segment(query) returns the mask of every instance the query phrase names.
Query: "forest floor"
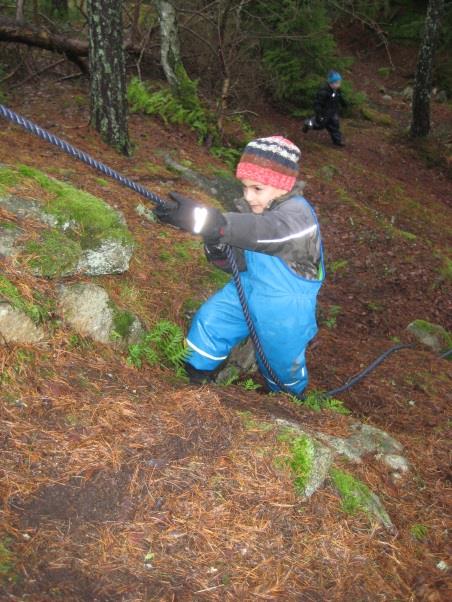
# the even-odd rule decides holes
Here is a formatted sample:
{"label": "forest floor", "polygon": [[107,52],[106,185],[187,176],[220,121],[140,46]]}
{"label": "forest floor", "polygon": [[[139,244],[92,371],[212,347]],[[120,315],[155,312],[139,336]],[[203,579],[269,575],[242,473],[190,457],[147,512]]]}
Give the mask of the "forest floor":
{"label": "forest floor", "polygon": [[[451,599],[446,565],[452,566],[447,530],[450,493],[450,438],[451,364],[424,348],[404,350],[392,356],[365,380],[341,396],[352,417],[296,406],[285,396],[246,391],[241,385],[192,387],[177,381],[170,370],[160,367],[136,369],[126,364],[126,356],[74,335],[60,324],[49,343],[41,347],[2,347],[0,357],[3,375],[0,437],[2,504],[0,515],[0,589],[2,600],[114,602],[216,600],[343,601],[441,601]],[[301,122],[265,107],[252,123],[257,136],[283,133],[302,147],[301,176],[306,182],[306,195],[318,213],[325,245],[327,278],[319,296],[320,332],[308,353],[312,389],[337,387],[395,342],[412,342],[405,327],[419,317],[452,329],[452,297],[450,251],[452,221],[450,181],[443,165],[430,163],[403,138],[409,120],[409,105],[395,94],[390,104],[383,102],[380,87],[401,91],[407,83],[400,74],[382,78],[370,59],[356,64],[351,75],[357,87],[366,91],[375,109],[392,118],[392,125],[379,125],[355,116],[342,120],[347,147],[332,148],[325,132],[301,133]],[[200,245],[187,235],[145,221],[134,212],[141,198],[19,129],[3,122],[0,129],[0,163],[30,165],[91,192],[122,210],[138,244],[128,274],[94,279],[107,289],[114,300],[139,314],[148,326],[165,317],[187,327],[186,308],[207,297],[218,286],[211,268],[203,260]],[[386,430],[403,444],[412,470],[406,479],[396,484],[373,463],[365,461],[354,471],[381,497],[397,529],[393,534],[371,524],[366,516],[344,514],[332,485],[325,486],[307,501],[297,498],[291,473],[273,461],[281,452],[276,430],[260,427],[272,415],[288,416],[336,435],[347,433],[354,418]],[[160,194],[176,190],[209,203],[213,200],[166,168],[164,152],[208,175],[226,167],[196,143],[195,135],[184,128],[167,127],[155,119],[132,114],[129,129],[136,149],[132,158],[123,158],[102,144],[88,125],[87,86],[77,80],[61,83],[48,77],[19,87],[9,95],[8,106]],[[23,291],[36,287],[49,295],[56,294],[56,284],[7,271]],[[433,103],[434,128],[450,127],[452,106]]]}

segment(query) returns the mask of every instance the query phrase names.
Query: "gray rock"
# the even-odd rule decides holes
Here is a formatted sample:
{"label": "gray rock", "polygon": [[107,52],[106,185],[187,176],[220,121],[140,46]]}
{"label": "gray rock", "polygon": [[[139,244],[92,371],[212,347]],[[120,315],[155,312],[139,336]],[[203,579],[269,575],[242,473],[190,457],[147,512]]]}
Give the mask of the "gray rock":
{"label": "gray rock", "polygon": [[446,103],[448,99],[447,93],[443,90],[442,90],[440,91],[439,91],[436,97],[436,100],[441,103]]}
{"label": "gray rock", "polygon": [[409,472],[410,467],[407,459],[403,456],[396,454],[380,454],[376,457],[382,460],[388,467],[395,471],[399,473],[405,473]]}
{"label": "gray rock", "polygon": [[254,348],[252,341],[248,338],[245,342],[233,348],[223,369],[218,374],[215,380],[219,384],[223,384],[230,381],[231,377],[235,376],[239,377],[240,375],[252,372],[256,372],[258,368],[257,365]]}
{"label": "gray rock", "polygon": [[392,98],[389,94],[385,94],[382,96],[382,100],[388,104],[392,102]]}
{"label": "gray rock", "polygon": [[156,222],[157,220],[152,210],[142,204],[138,204],[135,209],[135,211],[139,216],[143,217],[149,221],[152,222]]}
{"label": "gray rock", "polygon": [[424,345],[439,353],[452,348],[452,335],[441,326],[424,320],[416,320],[408,325],[407,330]]}
{"label": "gray rock", "polygon": [[97,248],[85,250],[77,266],[76,272],[83,273],[90,276],[122,273],[128,270],[131,257],[133,253],[133,245],[126,245],[120,241],[112,240],[105,240]]}
{"label": "gray rock", "polygon": [[348,438],[342,438],[333,436],[318,432],[316,434],[317,437],[335,450],[339,454],[356,463],[360,463],[363,455],[370,453],[396,453],[402,450],[403,446],[388,434],[384,431],[366,424],[357,423],[351,426],[355,432]]}
{"label": "gray rock", "polygon": [[31,199],[25,199],[13,196],[0,196],[0,205],[17,217],[23,219],[35,219],[49,226],[53,227],[57,226],[57,221],[55,217],[45,213],[39,203]]}
{"label": "gray rock", "polygon": [[275,423],[284,429],[289,429],[299,436],[307,437],[312,444],[313,453],[312,460],[312,465],[310,473],[307,477],[307,481],[304,487],[303,495],[307,498],[312,496],[323,484],[327,478],[334,458],[334,452],[314,438],[312,434],[303,429],[297,422],[279,418],[274,418]]}
{"label": "gray rock", "polygon": [[100,286],[91,283],[62,286],[58,306],[64,320],[69,324],[78,332],[84,336],[88,336],[99,342],[108,344],[111,343],[111,333],[113,325],[113,311],[109,303],[109,297],[106,291]]}
{"label": "gray rock", "polygon": [[43,329],[36,325],[29,316],[13,307],[7,303],[0,303],[0,344],[5,343],[14,343],[25,344],[36,343],[43,340],[45,334]]}
{"label": "gray rock", "polygon": [[410,101],[412,100],[413,94],[413,87],[411,86],[406,86],[402,92],[401,95],[405,100]]}
{"label": "gray rock", "polygon": [[61,287],[58,304],[58,308],[63,318],[74,330],[83,335],[105,344],[122,346],[137,342],[144,330],[138,318],[134,317],[133,321],[126,336],[122,338],[115,335],[114,319],[115,315],[115,308],[109,297],[108,293],[101,287],[92,283],[78,283]]}
{"label": "gray rock", "polygon": [[13,225],[7,227],[0,224],[0,256],[9,257],[14,255],[20,252],[20,248],[17,244],[17,240],[20,238],[23,233],[21,229]]}

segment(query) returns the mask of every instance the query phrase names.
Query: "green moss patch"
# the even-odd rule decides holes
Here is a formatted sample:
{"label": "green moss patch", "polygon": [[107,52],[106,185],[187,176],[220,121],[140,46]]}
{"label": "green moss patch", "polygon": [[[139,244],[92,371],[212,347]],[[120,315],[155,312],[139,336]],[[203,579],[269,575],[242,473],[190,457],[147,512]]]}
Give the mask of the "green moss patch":
{"label": "green moss patch", "polygon": [[59,225],[64,228],[75,231],[79,239],[82,248],[95,248],[102,240],[109,239],[118,240],[126,244],[132,242],[132,237],[126,226],[122,222],[118,213],[101,200],[91,194],[49,177],[40,171],[27,166],[20,166],[18,170],[19,174],[36,182],[53,197],[43,205],[43,210],[56,218]]}
{"label": "green moss patch", "polygon": [[294,484],[297,493],[304,495],[307,486],[313,469],[315,450],[313,441],[307,435],[303,435],[294,439],[291,449],[291,458],[288,463],[295,475]]}
{"label": "green moss patch", "polygon": [[19,311],[23,312],[31,318],[36,323],[41,322],[44,313],[41,307],[38,305],[28,301],[23,297],[15,285],[4,276],[0,274],[0,301],[3,300],[7,301],[10,305]]}
{"label": "green moss patch", "polygon": [[82,254],[82,250],[79,242],[73,240],[58,230],[46,230],[42,235],[40,240],[33,240],[28,242],[25,247],[25,258],[29,266],[40,275],[51,278],[65,275],[75,270]]}
{"label": "green moss patch", "polygon": [[12,187],[16,185],[18,181],[18,177],[16,172],[9,168],[4,166],[0,166],[0,194],[6,193]]}
{"label": "green moss patch", "polygon": [[391,126],[393,122],[390,116],[386,114],[382,113],[370,108],[367,104],[360,107],[361,114],[364,119],[378,125]]}

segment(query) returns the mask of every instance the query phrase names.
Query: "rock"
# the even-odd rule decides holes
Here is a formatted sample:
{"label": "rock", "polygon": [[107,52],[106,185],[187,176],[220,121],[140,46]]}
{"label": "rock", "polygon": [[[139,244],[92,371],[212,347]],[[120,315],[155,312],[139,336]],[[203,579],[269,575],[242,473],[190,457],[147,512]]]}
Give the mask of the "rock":
{"label": "rock", "polygon": [[[58,306],[64,320],[81,335],[90,337],[96,341],[106,344],[126,345],[137,342],[143,332],[143,328],[138,318],[127,312],[118,310],[111,301],[106,291],[98,285],[90,283],[79,283],[61,287]],[[128,318],[123,320],[117,318]],[[119,327],[121,321],[123,326]]]}
{"label": "rock", "polygon": [[452,334],[445,330],[442,326],[423,320],[418,319],[408,325],[407,330],[422,344],[430,348],[439,354],[452,348]]}
{"label": "rock", "polygon": [[14,196],[0,196],[0,205],[15,216],[21,219],[35,219],[42,223],[51,227],[57,227],[57,221],[55,217],[45,213],[39,203],[31,199],[26,199]]}
{"label": "rock", "polygon": [[135,211],[139,216],[143,217],[149,221],[154,223],[158,220],[155,216],[155,215],[151,209],[140,203],[136,206]]}
{"label": "rock", "polygon": [[411,86],[406,86],[402,92],[401,95],[406,101],[411,101],[413,96],[413,87]]}
{"label": "rock", "polygon": [[390,126],[393,124],[392,118],[388,115],[384,113],[379,112],[373,109],[366,105],[363,105],[360,109],[363,118],[371,122],[379,125]]}
{"label": "rock", "polygon": [[395,471],[399,473],[405,473],[409,472],[409,463],[405,457],[397,454],[380,454],[376,457],[382,460],[388,467]]}
{"label": "rock", "polygon": [[392,102],[392,98],[389,94],[385,94],[382,96],[382,100],[387,103],[391,103]]}
{"label": "rock", "polygon": [[77,272],[92,276],[98,275],[123,273],[128,270],[131,257],[133,253],[133,246],[124,244],[123,242],[114,240],[105,240],[96,248],[85,250],[76,268]]}
{"label": "rock", "polygon": [[249,337],[245,342],[240,344],[233,348],[224,367],[219,372],[215,380],[219,384],[223,384],[230,381],[230,379],[251,372],[256,372],[258,368],[255,356],[254,345]]}
{"label": "rock", "polygon": [[318,441],[309,433],[302,429],[298,423],[286,419],[275,418],[274,421],[285,430],[293,433],[293,438],[301,440],[305,449],[306,457],[304,465],[308,467],[307,471],[297,477],[296,483],[298,491],[303,497],[309,498],[321,487],[327,478],[333,462],[334,454],[331,449],[322,444]]}
{"label": "rock", "polygon": [[339,454],[356,463],[360,463],[363,455],[370,453],[377,453],[388,454],[400,452],[403,448],[401,444],[384,431],[366,424],[357,423],[351,426],[355,432],[349,438],[342,438],[333,436],[318,432],[316,434],[317,437],[335,450]]}
{"label": "rock", "polygon": [[[17,170],[13,168],[5,168],[4,179],[10,178],[10,189],[14,191],[14,182],[26,182],[33,181],[34,186],[39,185],[43,190],[43,201],[4,194],[0,197],[0,205],[26,224],[27,232],[34,232],[32,220],[47,225],[48,229],[39,228],[37,235],[30,237],[18,254],[18,260],[26,264],[33,274],[50,278],[64,277],[81,273],[89,275],[118,274],[128,270],[129,262],[133,252],[134,244],[123,214],[102,200],[67,183],[48,177],[43,173],[31,168],[23,167]],[[6,250],[10,251],[12,243],[8,240],[5,244]]]}
{"label": "rock", "polygon": [[16,243],[23,233],[21,229],[10,223],[5,222],[0,224],[0,256],[7,257],[12,256],[16,254],[20,251],[20,247]]}
{"label": "rock", "polygon": [[0,342],[25,344],[36,343],[42,340],[45,335],[43,329],[38,326],[23,312],[16,309],[11,305],[7,303],[0,303]]}
{"label": "rock", "polygon": [[437,102],[444,103],[446,103],[448,99],[447,93],[443,90],[442,90],[440,91],[439,91],[436,97]]}

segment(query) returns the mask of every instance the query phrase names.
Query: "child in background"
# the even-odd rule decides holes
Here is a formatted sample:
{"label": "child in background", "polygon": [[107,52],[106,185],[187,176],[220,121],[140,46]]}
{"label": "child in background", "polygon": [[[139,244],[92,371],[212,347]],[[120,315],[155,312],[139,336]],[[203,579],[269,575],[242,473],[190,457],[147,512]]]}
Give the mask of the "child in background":
{"label": "child in background", "polygon": [[[296,185],[300,150],[294,143],[280,136],[255,139],[247,145],[237,167],[236,176],[243,185],[243,197],[237,212],[221,212],[174,193],[169,195],[175,203],[154,210],[160,220],[203,237],[207,258],[224,269],[225,261],[224,245],[231,245],[239,267],[241,280],[253,322],[269,364],[287,389],[298,395],[306,388],[308,380],[305,358],[305,349],[317,332],[316,315],[316,298],[324,278],[323,252],[319,227],[315,213]],[[234,282],[233,280],[204,303],[194,316],[187,338],[187,343],[191,351],[186,367],[192,382],[211,380],[234,346],[244,340],[249,334]],[[261,361],[257,358],[260,370],[266,380],[269,389],[275,391],[279,389],[269,376]]]}
{"label": "child in background", "polygon": [[339,113],[340,108],[346,106],[346,102],[342,95],[340,88],[342,81],[341,75],[336,71],[329,71],[327,78],[327,83],[318,90],[314,104],[315,116],[307,119],[304,122],[303,132],[306,133],[311,129],[318,130],[326,129],[330,134],[333,144],[337,146],[345,146],[340,130]]}

